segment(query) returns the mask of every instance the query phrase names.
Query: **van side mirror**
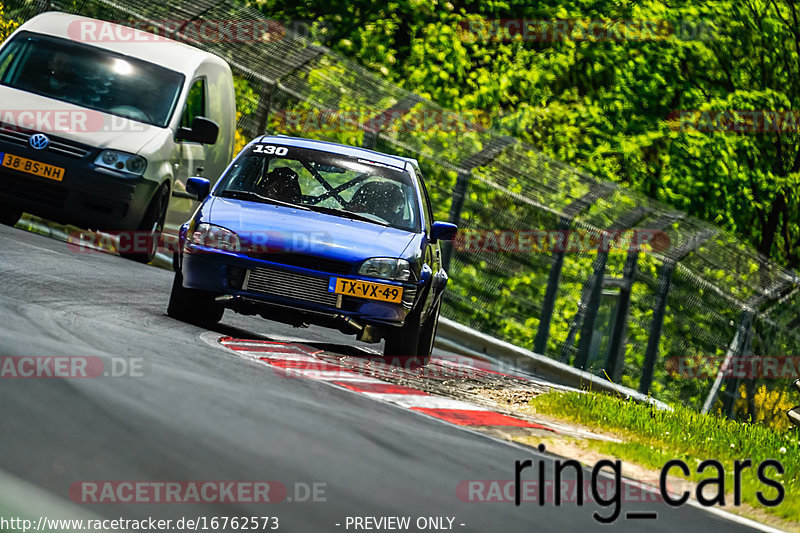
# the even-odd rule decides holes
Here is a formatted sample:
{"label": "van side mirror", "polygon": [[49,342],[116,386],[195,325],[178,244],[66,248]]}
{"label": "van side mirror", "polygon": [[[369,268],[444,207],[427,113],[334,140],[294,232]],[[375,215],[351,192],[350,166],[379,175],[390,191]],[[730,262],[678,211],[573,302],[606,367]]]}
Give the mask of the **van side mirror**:
{"label": "van side mirror", "polygon": [[205,117],[195,117],[190,128],[179,128],[176,136],[176,140],[181,141],[197,142],[203,144],[216,144],[219,134],[219,127],[217,123]]}
{"label": "van side mirror", "polygon": [[186,183],[186,194],[194,199],[200,201],[204,200],[210,194],[210,181],[201,177],[189,177]]}
{"label": "van side mirror", "polygon": [[435,242],[439,240],[452,241],[455,237],[458,229],[455,224],[444,222],[434,222],[432,225],[430,238],[431,242]]}

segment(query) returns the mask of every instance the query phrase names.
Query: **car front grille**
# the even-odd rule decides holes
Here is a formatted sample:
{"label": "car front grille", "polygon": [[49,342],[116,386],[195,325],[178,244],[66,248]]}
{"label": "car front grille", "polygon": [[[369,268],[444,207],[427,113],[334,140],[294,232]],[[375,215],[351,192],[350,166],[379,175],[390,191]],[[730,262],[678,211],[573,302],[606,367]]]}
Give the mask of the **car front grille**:
{"label": "car front grille", "polygon": [[[82,144],[47,135],[50,140],[50,145],[44,150],[55,152],[73,158],[80,159],[86,156],[92,149]],[[0,123],[0,140],[16,144],[27,147],[30,137],[38,132],[23,129],[18,127]]]}
{"label": "car front grille", "polygon": [[0,170],[0,197],[6,192],[15,198],[19,198],[35,202],[52,207],[60,208],[64,205],[67,193],[67,189],[56,182],[34,177],[26,177],[15,175],[8,173],[4,170]]}
{"label": "car front grille", "polygon": [[316,256],[295,253],[275,252],[277,253],[263,252],[252,252],[247,254],[253,258],[280,264],[303,268],[333,274],[348,274],[352,273],[352,266],[349,262],[328,259]]}
{"label": "car front grille", "polygon": [[249,275],[243,288],[244,290],[300,300],[335,307],[337,302],[337,295],[328,291],[329,279],[288,272],[268,268],[258,267],[249,271]]}

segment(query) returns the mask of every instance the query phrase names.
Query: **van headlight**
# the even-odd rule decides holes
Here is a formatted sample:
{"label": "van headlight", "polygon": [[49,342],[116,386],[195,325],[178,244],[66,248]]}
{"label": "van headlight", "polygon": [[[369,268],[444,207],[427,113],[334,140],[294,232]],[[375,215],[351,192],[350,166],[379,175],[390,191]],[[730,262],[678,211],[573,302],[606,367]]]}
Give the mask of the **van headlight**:
{"label": "van headlight", "polygon": [[403,259],[391,258],[372,258],[365,261],[361,266],[358,274],[370,277],[401,281],[406,281],[410,279],[411,275],[411,270],[409,262]]}
{"label": "van headlight", "polygon": [[191,249],[189,245],[196,245],[226,251],[232,251],[236,252],[241,250],[241,245],[239,237],[235,232],[219,226],[205,223],[201,223],[192,231],[187,240],[187,252]]}
{"label": "van headlight", "polygon": [[95,165],[113,170],[126,172],[135,175],[141,175],[145,172],[147,165],[147,160],[141,156],[113,150],[103,150],[95,160]]}

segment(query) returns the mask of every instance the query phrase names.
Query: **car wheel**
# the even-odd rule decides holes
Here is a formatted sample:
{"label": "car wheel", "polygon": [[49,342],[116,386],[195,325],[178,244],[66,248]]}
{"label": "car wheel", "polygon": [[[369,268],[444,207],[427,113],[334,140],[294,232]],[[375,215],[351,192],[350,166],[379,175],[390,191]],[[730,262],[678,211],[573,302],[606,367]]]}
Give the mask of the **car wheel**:
{"label": "car wheel", "polygon": [[154,259],[162,231],[164,226],[169,200],[169,190],[166,185],[162,185],[153,197],[149,206],[137,231],[150,233],[147,240],[148,246],[147,252],[139,251],[120,253],[122,257],[142,263],[149,263]]}
{"label": "car wheel", "polygon": [[224,313],[224,308],[214,301],[215,294],[203,291],[183,287],[183,276],[179,270],[175,275],[168,305],[167,314],[171,317],[186,322],[203,326],[212,326],[220,321]]}
{"label": "car wheel", "polygon": [[0,204],[0,224],[11,226],[15,226],[19,220],[22,215],[23,211],[20,209],[4,203],[5,204]]}
{"label": "car wheel", "polygon": [[386,333],[383,359],[387,364],[405,366],[413,366],[422,363],[417,359],[420,334],[420,326],[419,321],[420,315],[417,310],[412,310],[408,315],[403,326],[398,328],[392,328]]}
{"label": "car wheel", "polygon": [[419,337],[417,354],[417,358],[420,364],[425,365],[429,363],[434,344],[436,332],[438,327],[439,318],[441,306],[441,300],[440,300],[422,327]]}

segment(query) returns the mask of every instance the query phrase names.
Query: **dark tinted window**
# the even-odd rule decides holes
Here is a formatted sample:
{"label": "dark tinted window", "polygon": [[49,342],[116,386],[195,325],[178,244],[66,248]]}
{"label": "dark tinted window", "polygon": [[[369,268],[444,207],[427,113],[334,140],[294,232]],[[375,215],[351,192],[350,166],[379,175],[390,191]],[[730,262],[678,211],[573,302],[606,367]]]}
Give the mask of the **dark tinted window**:
{"label": "dark tinted window", "polygon": [[24,32],[17,35],[0,53],[0,84],[99,111],[162,127],[168,125],[184,82],[184,75],[157,65],[90,46],[31,33]]}

